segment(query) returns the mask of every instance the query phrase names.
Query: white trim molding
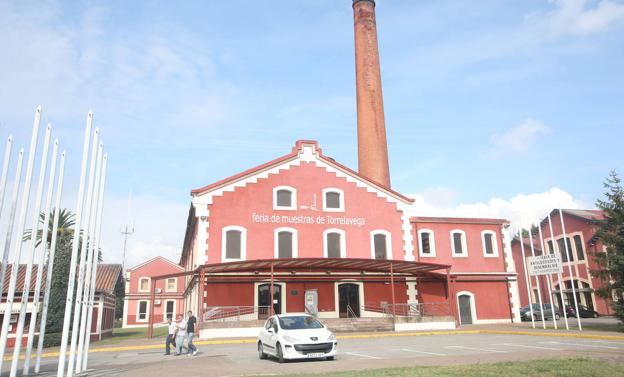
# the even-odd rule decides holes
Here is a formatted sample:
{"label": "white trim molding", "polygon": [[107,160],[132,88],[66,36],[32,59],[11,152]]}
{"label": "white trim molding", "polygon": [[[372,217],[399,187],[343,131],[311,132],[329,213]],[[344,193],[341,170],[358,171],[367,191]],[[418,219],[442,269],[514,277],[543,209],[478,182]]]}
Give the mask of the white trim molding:
{"label": "white trim molding", "polygon": [[391,234],[388,230],[378,229],[370,232],[371,257],[371,259],[375,259],[375,250],[374,235],[384,235],[386,243],[386,259],[388,260],[392,259],[392,245]]}
{"label": "white trim molding", "polygon": [[[140,292],[150,292],[151,290],[151,279],[152,278],[143,276],[138,279],[138,284],[137,291]],[[141,289],[141,283],[143,280],[147,280],[148,281],[147,285],[147,289]]]}
{"label": "white trim molding", "polygon": [[177,315],[177,299],[166,299],[162,301],[164,301],[163,310],[163,318],[166,322],[167,318],[167,303],[169,302],[173,302],[172,321],[175,321],[175,319]]}
{"label": "white trim molding", "polygon": [[298,233],[297,229],[289,227],[281,227],[274,230],[274,259],[278,259],[279,252],[279,248],[278,235],[279,233],[284,231],[292,233],[292,258],[298,258]]}
{"label": "white trim molding", "polygon": [[[323,202],[323,211],[330,212],[344,212],[345,210],[344,197],[344,191],[340,189],[336,188],[326,188],[322,190]],[[339,207],[337,208],[328,208],[327,205],[326,195],[329,193],[335,193],[339,194]]]}
{"label": "white trim molding", "polygon": [[[150,313],[150,304],[149,300],[137,300],[136,315],[136,322],[148,322],[149,317]],[[144,319],[140,319],[140,306],[141,302],[145,302],[146,304],[145,318]]]}
{"label": "white trim molding", "polygon": [[459,323],[461,326],[461,313],[459,303],[459,297],[463,295],[466,295],[470,297],[470,304],[472,320],[472,324],[476,324],[478,320],[476,309],[475,295],[471,292],[467,291],[461,291],[456,293],[456,303]]}
{"label": "white trim molding", "polygon": [[[482,246],[483,256],[486,258],[498,258],[499,256],[498,242],[496,234],[496,232],[489,230],[485,230],[481,232],[481,236]],[[492,236],[492,249],[493,253],[491,254],[487,254],[486,251],[485,235],[488,234]]]}
{"label": "white trim molding", "polygon": [[[297,191],[294,187],[288,186],[277,186],[273,188],[273,210],[297,210]],[[290,191],[291,195],[291,206],[279,206],[277,203],[277,192],[281,190],[285,190]]]}
{"label": "white trim molding", "polygon": [[[418,232],[418,236],[419,256],[422,257],[436,257],[435,239],[434,232],[433,230],[429,229],[419,229]],[[429,234],[429,239],[430,253],[427,254],[423,253],[422,236],[423,232]]]}
{"label": "white trim molding", "polygon": [[[234,225],[222,227],[221,246],[221,262],[242,261],[246,260],[247,231],[245,227]],[[241,241],[240,250],[240,258],[228,258],[226,249],[227,243],[227,231],[241,231],[240,243]]]}
{"label": "white trim molding", "polygon": [[[468,256],[467,242],[466,235],[465,231],[464,231],[460,229],[454,229],[450,231],[451,252],[451,256],[457,258],[467,258]],[[462,253],[456,253],[455,247],[454,236],[457,232],[461,234],[461,239]]]}
{"label": "white trim molding", "polygon": [[[286,283],[279,281],[274,281],[273,284],[274,285],[280,286],[280,312],[285,315],[287,306],[286,303],[287,297],[286,290]],[[259,305],[258,289],[260,285],[271,285],[271,280],[264,280],[262,281],[258,281],[254,283],[254,307],[258,307]]]}
{"label": "white trim molding", "polygon": [[327,240],[328,235],[332,233],[336,233],[340,235],[340,258],[346,258],[346,233],[344,230],[336,228],[326,229],[323,233],[323,257],[326,258],[328,257],[328,238]]}
{"label": "white trim molding", "polygon": [[[175,277],[171,278],[169,278],[165,279],[165,292],[176,292],[178,291],[177,278]],[[172,280],[174,281],[174,289],[169,289],[169,281]]]}

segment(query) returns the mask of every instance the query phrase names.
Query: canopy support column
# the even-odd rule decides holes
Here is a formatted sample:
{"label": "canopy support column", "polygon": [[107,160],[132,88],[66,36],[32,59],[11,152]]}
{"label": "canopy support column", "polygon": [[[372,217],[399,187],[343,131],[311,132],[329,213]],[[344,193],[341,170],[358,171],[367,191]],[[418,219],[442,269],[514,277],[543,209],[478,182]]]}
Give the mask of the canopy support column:
{"label": "canopy support column", "polygon": [[272,315],[274,314],[274,265],[275,264],[271,263],[271,276],[270,295],[270,309],[269,314]]}
{"label": "canopy support column", "polygon": [[395,294],[394,277],[393,264],[391,261],[390,266],[390,270],[391,290],[392,301],[393,313],[393,318],[395,321],[396,317],[396,307]]}
{"label": "canopy support column", "polygon": [[155,305],[155,296],[156,282],[159,281],[152,278],[151,280],[149,308],[149,317],[148,315],[149,320],[147,334],[147,338],[149,339],[153,338],[154,315]]}

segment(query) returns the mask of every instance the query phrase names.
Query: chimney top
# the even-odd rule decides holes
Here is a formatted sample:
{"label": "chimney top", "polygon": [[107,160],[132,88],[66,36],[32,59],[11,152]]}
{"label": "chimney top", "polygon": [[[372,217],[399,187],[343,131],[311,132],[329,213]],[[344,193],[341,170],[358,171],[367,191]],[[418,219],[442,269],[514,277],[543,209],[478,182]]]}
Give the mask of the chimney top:
{"label": "chimney top", "polygon": [[372,3],[374,5],[375,5],[375,1],[373,0],[353,0],[353,6],[357,5],[355,4],[363,1],[366,1]]}

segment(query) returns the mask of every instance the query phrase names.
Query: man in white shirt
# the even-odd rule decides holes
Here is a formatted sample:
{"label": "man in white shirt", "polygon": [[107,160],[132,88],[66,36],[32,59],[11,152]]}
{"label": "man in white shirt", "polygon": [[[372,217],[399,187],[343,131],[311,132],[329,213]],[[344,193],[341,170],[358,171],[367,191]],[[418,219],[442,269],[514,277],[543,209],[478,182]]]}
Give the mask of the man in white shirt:
{"label": "man in white shirt", "polygon": [[174,323],[173,322],[171,317],[167,317],[168,329],[168,334],[166,340],[166,350],[165,355],[170,355],[170,345],[173,343],[175,346],[174,340],[176,328],[176,324]]}
{"label": "man in white shirt", "polygon": [[176,344],[177,354],[176,352],[175,356],[179,356],[181,353],[184,340],[186,337],[186,329],[187,323],[183,315],[178,315],[178,320],[176,324],[175,325],[177,329]]}

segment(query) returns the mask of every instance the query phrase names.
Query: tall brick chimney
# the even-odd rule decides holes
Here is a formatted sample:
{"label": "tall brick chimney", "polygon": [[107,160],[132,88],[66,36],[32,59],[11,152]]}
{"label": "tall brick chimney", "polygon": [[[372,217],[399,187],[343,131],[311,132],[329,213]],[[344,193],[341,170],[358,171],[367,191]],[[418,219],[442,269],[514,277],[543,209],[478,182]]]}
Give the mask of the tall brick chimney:
{"label": "tall brick chimney", "polygon": [[356,74],[357,119],[358,131],[358,163],[359,173],[383,185],[390,187],[389,167],[382,92],[375,14],[375,0],[353,0]]}

